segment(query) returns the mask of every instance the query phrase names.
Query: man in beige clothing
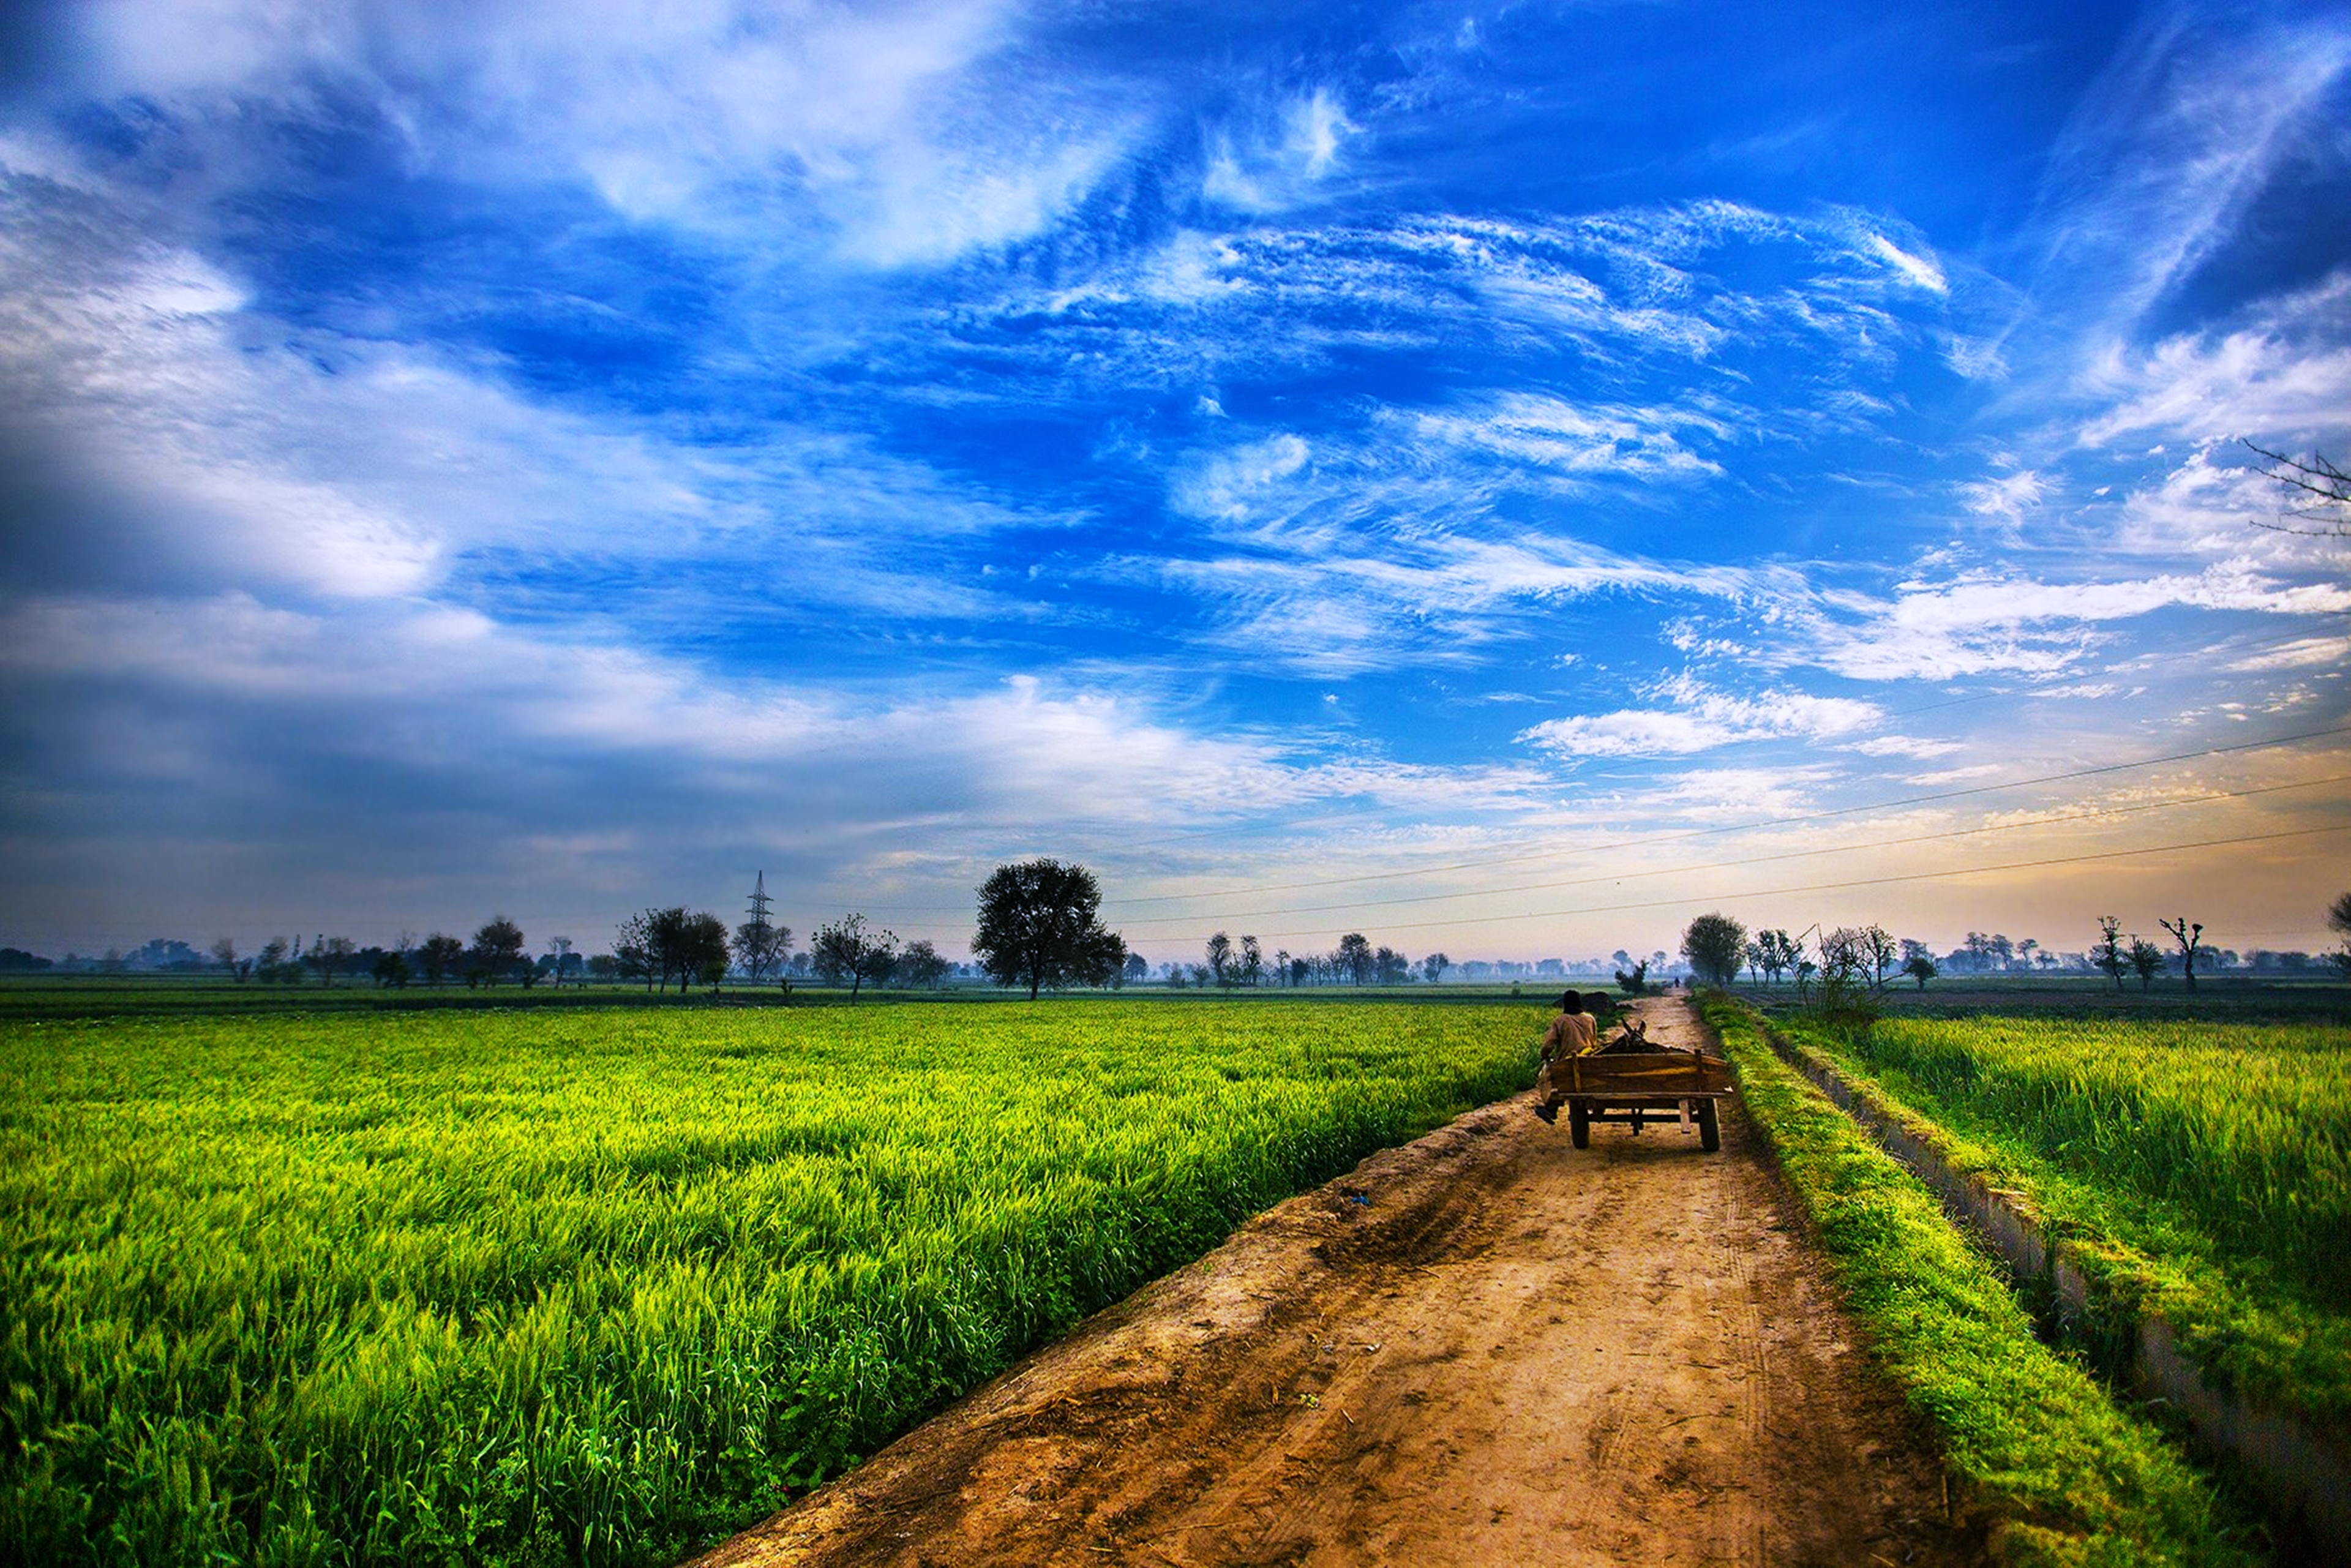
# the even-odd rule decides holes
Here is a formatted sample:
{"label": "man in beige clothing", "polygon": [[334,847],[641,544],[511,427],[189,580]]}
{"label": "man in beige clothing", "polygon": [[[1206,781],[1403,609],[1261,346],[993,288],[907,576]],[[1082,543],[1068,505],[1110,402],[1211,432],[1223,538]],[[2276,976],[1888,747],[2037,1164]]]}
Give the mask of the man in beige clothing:
{"label": "man in beige clothing", "polygon": [[1556,1064],[1565,1058],[1591,1053],[1598,1047],[1596,1018],[1585,1011],[1580,994],[1573,989],[1564,992],[1560,999],[1560,1014],[1551,1023],[1541,1041],[1541,1059],[1544,1065],[1538,1081],[1535,1113],[1547,1123],[1555,1123],[1559,1105],[1565,1100],[1564,1075],[1556,1072]]}

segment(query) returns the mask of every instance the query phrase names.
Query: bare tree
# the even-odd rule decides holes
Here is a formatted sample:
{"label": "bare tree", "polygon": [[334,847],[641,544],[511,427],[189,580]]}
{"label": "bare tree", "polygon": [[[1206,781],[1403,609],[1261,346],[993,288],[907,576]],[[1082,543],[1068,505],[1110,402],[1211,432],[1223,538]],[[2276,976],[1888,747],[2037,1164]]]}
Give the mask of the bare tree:
{"label": "bare tree", "polygon": [[2119,993],[2122,989],[2122,974],[2131,962],[2130,952],[2121,943],[2119,923],[2116,917],[2107,915],[2099,917],[2101,942],[2091,949],[2090,956],[2094,966],[2110,976]]}
{"label": "bare tree", "polygon": [[2192,927],[2184,915],[2173,920],[2159,920],[2159,924],[2178,940],[2183,955],[2183,968],[2188,990],[2192,992],[2196,986],[2194,967],[2197,956],[2197,946],[2203,927],[2201,923],[2195,923]]}
{"label": "bare tree", "polygon": [[2337,951],[2327,956],[2328,960],[2347,978],[2351,978],[2351,892],[2346,892],[2336,899],[2330,907],[2327,917],[2328,926],[2345,939]]}
{"label": "bare tree", "polygon": [[[2264,460],[2260,471],[2290,492],[2291,506],[2275,523],[2255,520],[2255,527],[2304,537],[2342,539],[2351,538],[2351,476],[2324,455],[2314,453],[2306,460],[2295,458],[2245,440],[2241,444]],[[2316,526],[2294,527],[2287,518]]]}
{"label": "bare tree", "polygon": [[1898,952],[1896,941],[1882,925],[1873,923],[1859,929],[1860,952],[1872,971],[1874,988],[1884,989],[1887,972]]}
{"label": "bare tree", "polygon": [[210,957],[225,971],[235,977],[237,973],[238,954],[233,939],[227,936],[221,936],[213,943],[209,950]]}
{"label": "bare tree", "polygon": [[832,924],[819,927],[812,941],[812,953],[820,973],[851,978],[852,1003],[866,979],[879,980],[894,967],[898,956],[897,941],[893,932],[870,926],[862,915],[853,913]]}

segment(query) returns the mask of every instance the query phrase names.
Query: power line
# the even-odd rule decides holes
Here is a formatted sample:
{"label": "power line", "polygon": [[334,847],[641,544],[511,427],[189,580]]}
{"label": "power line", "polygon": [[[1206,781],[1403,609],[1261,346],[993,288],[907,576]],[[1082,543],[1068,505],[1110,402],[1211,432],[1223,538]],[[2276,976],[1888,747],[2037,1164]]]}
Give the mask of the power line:
{"label": "power line", "polygon": [[1123,907],[1147,903],[1200,900],[1308,890],[1494,867],[1566,855],[1586,850],[1625,851],[1726,834],[1802,824],[1905,807],[1935,803],[2217,756],[2278,747],[2315,738],[2351,734],[2351,724],[2260,741],[2205,748],[2149,758],[1792,816],[1665,834],[1612,843],[1603,840],[1528,854],[1519,853],[1386,872],[1203,893],[1144,895],[1111,901]]}
{"label": "power line", "polygon": [[[2165,810],[2350,782],[2351,773],[2292,783],[2205,794],[2187,799],[2048,815],[2021,821],[1691,865],[1600,874],[1543,883],[1368,900],[1356,903],[1243,911],[1217,918],[1235,919],[1371,909],[1508,894],[1750,866],[1789,860],[1855,852]],[[1194,923],[1201,916],[1174,915],[1123,923],[1135,928]]]}
{"label": "power line", "polygon": [[[2351,822],[2329,826],[2026,861],[1725,894],[1701,894],[1622,904],[1524,912],[1511,915],[1450,918],[1413,923],[1413,930],[1625,912],[1781,896],[1799,894],[1970,877],[2006,872],[2092,862],[2351,831]],[[1262,939],[1288,940],[1306,933],[1259,934]]]}

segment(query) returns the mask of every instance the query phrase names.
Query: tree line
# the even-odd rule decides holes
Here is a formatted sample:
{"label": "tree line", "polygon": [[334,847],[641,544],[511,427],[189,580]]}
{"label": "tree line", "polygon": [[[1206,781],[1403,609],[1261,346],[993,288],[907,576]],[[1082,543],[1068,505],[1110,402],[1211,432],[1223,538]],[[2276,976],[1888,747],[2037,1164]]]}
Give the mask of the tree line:
{"label": "tree line", "polygon": [[[1817,982],[1827,989],[1862,985],[1881,991],[1893,975],[1908,976],[1922,989],[1948,967],[1961,972],[2102,972],[2121,992],[2126,973],[2136,975],[2144,991],[2165,971],[2179,975],[2192,992],[2199,973],[2239,967],[2238,956],[2203,942],[2204,925],[2186,916],[2158,917],[2158,925],[2171,940],[2161,946],[2133,931],[2126,939],[2118,917],[2099,916],[2099,939],[2084,954],[2054,957],[2031,940],[2012,945],[2006,936],[1970,932],[1963,946],[1939,961],[1923,941],[1895,937],[1880,924],[1838,927],[1823,934],[1816,925],[1797,937],[1778,927],[1750,932],[1741,923],[1718,911],[1695,917],[1684,930],[1680,949],[1700,979],[1732,984],[1743,967],[1752,979],[1793,979],[1802,990]],[[2330,904],[2325,923],[2343,941],[2323,961],[2343,977],[2351,978],[2351,891]],[[1805,937],[1817,934],[1817,948],[1808,949]]]}

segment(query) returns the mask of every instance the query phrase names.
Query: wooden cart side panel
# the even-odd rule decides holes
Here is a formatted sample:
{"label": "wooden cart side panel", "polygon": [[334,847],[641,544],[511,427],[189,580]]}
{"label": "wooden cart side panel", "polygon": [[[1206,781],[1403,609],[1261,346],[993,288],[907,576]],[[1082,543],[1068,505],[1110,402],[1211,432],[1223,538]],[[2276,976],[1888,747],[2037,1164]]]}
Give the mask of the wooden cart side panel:
{"label": "wooden cart side panel", "polygon": [[1566,1058],[1569,1070],[1568,1093],[1609,1097],[1620,1094],[1672,1096],[1695,1093],[1727,1093],[1732,1091],[1729,1064],[1720,1059],[1683,1052],[1659,1052]]}

